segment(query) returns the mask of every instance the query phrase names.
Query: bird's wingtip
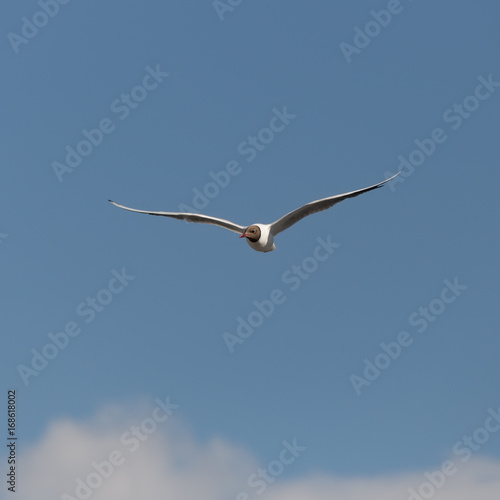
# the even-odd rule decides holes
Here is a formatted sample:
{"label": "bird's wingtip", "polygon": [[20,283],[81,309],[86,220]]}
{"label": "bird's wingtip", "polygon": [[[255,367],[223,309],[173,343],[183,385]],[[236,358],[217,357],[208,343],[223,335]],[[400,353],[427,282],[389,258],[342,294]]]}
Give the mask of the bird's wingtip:
{"label": "bird's wingtip", "polygon": [[384,181],[381,183],[380,187],[381,187],[396,177],[400,174],[401,174],[402,170],[400,170],[395,174],[388,178]]}

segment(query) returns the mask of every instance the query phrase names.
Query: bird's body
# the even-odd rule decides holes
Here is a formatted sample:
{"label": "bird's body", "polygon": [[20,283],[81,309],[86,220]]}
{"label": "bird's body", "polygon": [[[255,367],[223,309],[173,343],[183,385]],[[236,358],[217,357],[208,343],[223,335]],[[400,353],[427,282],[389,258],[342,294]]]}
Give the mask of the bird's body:
{"label": "bird's body", "polygon": [[247,227],[239,225],[227,220],[200,214],[177,212],[153,212],[135,209],[121,205],[109,200],[114,205],[125,210],[152,215],[168,217],[183,220],[190,222],[210,224],[220,226],[240,234],[241,238],[245,237],[251,248],[260,252],[267,252],[275,250],[274,237],[279,233],[285,230],[296,223],[304,217],[329,208],[338,203],[348,198],[355,197],[361,194],[381,187],[399,174],[399,173],[382,182],[362,189],[313,201],[287,214],[271,224],[267,224],[257,223]]}
{"label": "bird's body", "polygon": [[[254,224],[248,227],[245,231],[240,237],[242,238],[245,237],[250,247],[257,251],[263,252],[267,252],[275,250],[274,237],[271,231],[271,225],[267,224]],[[256,233],[255,237],[250,231],[255,228]]]}

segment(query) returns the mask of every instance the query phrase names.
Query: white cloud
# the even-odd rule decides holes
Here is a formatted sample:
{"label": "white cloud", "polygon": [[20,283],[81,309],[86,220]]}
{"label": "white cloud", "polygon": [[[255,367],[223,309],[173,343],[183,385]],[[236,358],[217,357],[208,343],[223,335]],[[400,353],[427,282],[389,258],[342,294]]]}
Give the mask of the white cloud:
{"label": "white cloud", "polygon": [[[151,500],[161,498],[219,500],[237,499],[240,492],[248,494],[248,498],[259,498],[263,500],[358,500],[363,497],[372,500],[406,500],[410,497],[409,488],[418,489],[426,479],[422,472],[381,477],[342,478],[320,475],[291,480],[278,477],[258,495],[258,488],[247,483],[249,476],[257,471],[258,466],[266,468],[267,464],[259,463],[250,453],[221,439],[214,439],[206,443],[198,443],[174,416],[169,416],[167,420],[153,424],[151,409],[142,409],[140,417],[130,418],[122,408],[108,407],[87,423],[59,419],[49,427],[41,440],[23,451],[20,457],[17,500],[50,500],[88,497],[92,500]],[[476,456],[465,462],[454,456],[457,472],[446,478],[444,486],[434,491],[423,489],[422,493],[432,493],[432,500],[469,500],[474,497],[483,500],[498,500],[500,496],[500,462]],[[77,493],[77,478],[87,483],[90,476],[91,489],[82,486]],[[112,458],[122,457],[120,463],[109,469]],[[139,429],[141,439],[134,436],[134,429]],[[98,474],[93,463],[103,466]],[[243,494],[239,500],[247,498]]]}

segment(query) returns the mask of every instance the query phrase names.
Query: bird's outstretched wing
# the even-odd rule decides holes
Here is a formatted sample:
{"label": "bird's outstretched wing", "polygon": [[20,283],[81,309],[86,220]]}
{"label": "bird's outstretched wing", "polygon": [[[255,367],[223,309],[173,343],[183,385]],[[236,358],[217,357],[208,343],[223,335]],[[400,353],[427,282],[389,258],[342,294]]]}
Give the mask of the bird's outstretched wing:
{"label": "bird's outstretched wing", "polygon": [[276,235],[290,227],[307,216],[327,209],[340,202],[348,198],[355,197],[363,193],[379,188],[401,173],[399,171],[398,173],[386,180],[375,185],[354,191],[325,198],[311,202],[285,215],[273,223],[271,225],[271,234]]}
{"label": "bird's outstretched wing", "polygon": [[107,201],[118,207],[129,211],[151,215],[168,217],[195,223],[202,223],[216,225],[230,230],[239,234],[243,234],[246,228],[226,220],[214,217],[199,214],[179,212],[158,212],[138,210],[121,205],[110,200]]}

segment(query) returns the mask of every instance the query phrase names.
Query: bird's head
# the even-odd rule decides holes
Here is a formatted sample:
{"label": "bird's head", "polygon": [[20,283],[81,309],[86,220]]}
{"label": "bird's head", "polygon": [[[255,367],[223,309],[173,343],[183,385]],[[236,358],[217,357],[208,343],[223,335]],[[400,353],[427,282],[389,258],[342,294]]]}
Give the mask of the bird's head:
{"label": "bird's head", "polygon": [[261,229],[256,225],[252,225],[245,229],[244,233],[239,237],[242,238],[247,238],[248,240],[252,242],[256,242],[260,239],[261,235]]}

